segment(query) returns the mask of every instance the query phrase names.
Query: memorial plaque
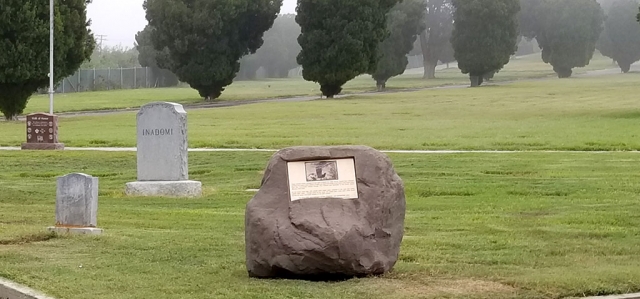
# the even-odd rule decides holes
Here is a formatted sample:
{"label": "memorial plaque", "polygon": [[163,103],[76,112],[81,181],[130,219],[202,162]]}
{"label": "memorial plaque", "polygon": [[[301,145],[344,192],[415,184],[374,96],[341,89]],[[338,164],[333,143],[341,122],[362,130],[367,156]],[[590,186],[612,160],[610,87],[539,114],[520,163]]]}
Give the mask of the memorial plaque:
{"label": "memorial plaque", "polygon": [[292,201],[308,198],[327,198],[358,199],[358,194],[355,167],[355,163],[352,157],[347,159],[289,162],[287,164],[290,196]]}
{"label": "memorial plaque", "polygon": [[259,190],[247,204],[245,215],[245,261],[249,276],[261,278],[290,278],[331,280],[384,274],[391,270],[398,259],[404,232],[406,205],[403,182],[396,172],[390,159],[384,154],[367,146],[349,146],[309,147],[302,146],[282,149],[273,155],[267,165]]}
{"label": "memorial plaque", "polygon": [[27,143],[22,144],[22,149],[64,149],[64,145],[58,142],[58,119],[57,115],[42,113],[32,114],[26,116],[26,135]]}

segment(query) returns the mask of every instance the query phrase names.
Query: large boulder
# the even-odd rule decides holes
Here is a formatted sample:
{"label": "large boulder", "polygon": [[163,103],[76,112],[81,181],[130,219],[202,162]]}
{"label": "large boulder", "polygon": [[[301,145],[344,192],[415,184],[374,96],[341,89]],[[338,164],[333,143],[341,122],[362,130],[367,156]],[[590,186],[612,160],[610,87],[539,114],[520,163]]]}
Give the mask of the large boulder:
{"label": "large boulder", "polygon": [[[391,270],[397,261],[403,236],[406,205],[403,182],[395,171],[389,158],[381,152],[366,146],[340,146],[336,147],[294,147],[281,150],[272,157],[265,172],[260,190],[247,205],[245,218],[246,264],[250,277],[278,277],[312,279],[316,278],[329,279],[383,274]],[[357,199],[329,198],[309,198],[291,201],[288,179],[288,162],[328,160],[354,157],[357,188]]]}

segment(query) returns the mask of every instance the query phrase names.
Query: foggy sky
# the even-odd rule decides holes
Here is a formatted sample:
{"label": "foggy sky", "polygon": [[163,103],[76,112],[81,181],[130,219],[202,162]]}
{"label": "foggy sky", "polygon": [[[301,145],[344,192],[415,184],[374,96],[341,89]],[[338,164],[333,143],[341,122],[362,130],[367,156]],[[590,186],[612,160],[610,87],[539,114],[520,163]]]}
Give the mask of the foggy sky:
{"label": "foggy sky", "polygon": [[[94,0],[88,7],[88,16],[92,21],[91,29],[96,36],[98,43],[100,42],[100,35],[106,35],[103,39],[103,44],[110,46],[120,45],[124,47],[133,47],[135,41],[134,37],[137,32],[142,30],[146,25],[145,13],[142,7],[143,0]],[[296,0],[285,0],[280,13],[295,13]]]}

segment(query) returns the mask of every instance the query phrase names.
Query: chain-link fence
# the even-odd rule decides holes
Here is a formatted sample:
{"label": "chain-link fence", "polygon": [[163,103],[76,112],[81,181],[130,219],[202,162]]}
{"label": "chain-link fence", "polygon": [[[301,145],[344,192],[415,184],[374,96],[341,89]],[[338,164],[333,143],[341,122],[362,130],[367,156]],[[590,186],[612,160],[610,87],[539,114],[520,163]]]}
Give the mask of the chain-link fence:
{"label": "chain-link fence", "polygon": [[163,86],[163,75],[156,70],[148,67],[139,67],[137,68],[119,68],[99,69],[79,70],[73,75],[64,79],[63,81],[59,83],[56,89],[56,93],[67,93],[91,91],[99,91],[121,89],[151,88]]}

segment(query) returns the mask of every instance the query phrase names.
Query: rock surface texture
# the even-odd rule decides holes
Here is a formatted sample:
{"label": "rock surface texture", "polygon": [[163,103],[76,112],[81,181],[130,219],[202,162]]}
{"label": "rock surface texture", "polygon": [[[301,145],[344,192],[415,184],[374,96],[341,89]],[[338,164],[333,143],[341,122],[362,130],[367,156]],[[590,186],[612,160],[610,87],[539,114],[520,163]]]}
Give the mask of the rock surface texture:
{"label": "rock surface texture", "polygon": [[[369,147],[359,146],[340,146],[336,147],[297,147],[284,149],[276,153],[269,162],[259,191],[247,205],[245,218],[246,264],[250,276],[267,278],[276,277],[314,279],[337,279],[351,277],[383,274],[391,270],[397,261],[403,236],[406,205],[403,183],[387,156]],[[358,199],[313,198],[291,201],[288,187],[287,162],[354,158],[358,192]]]}

